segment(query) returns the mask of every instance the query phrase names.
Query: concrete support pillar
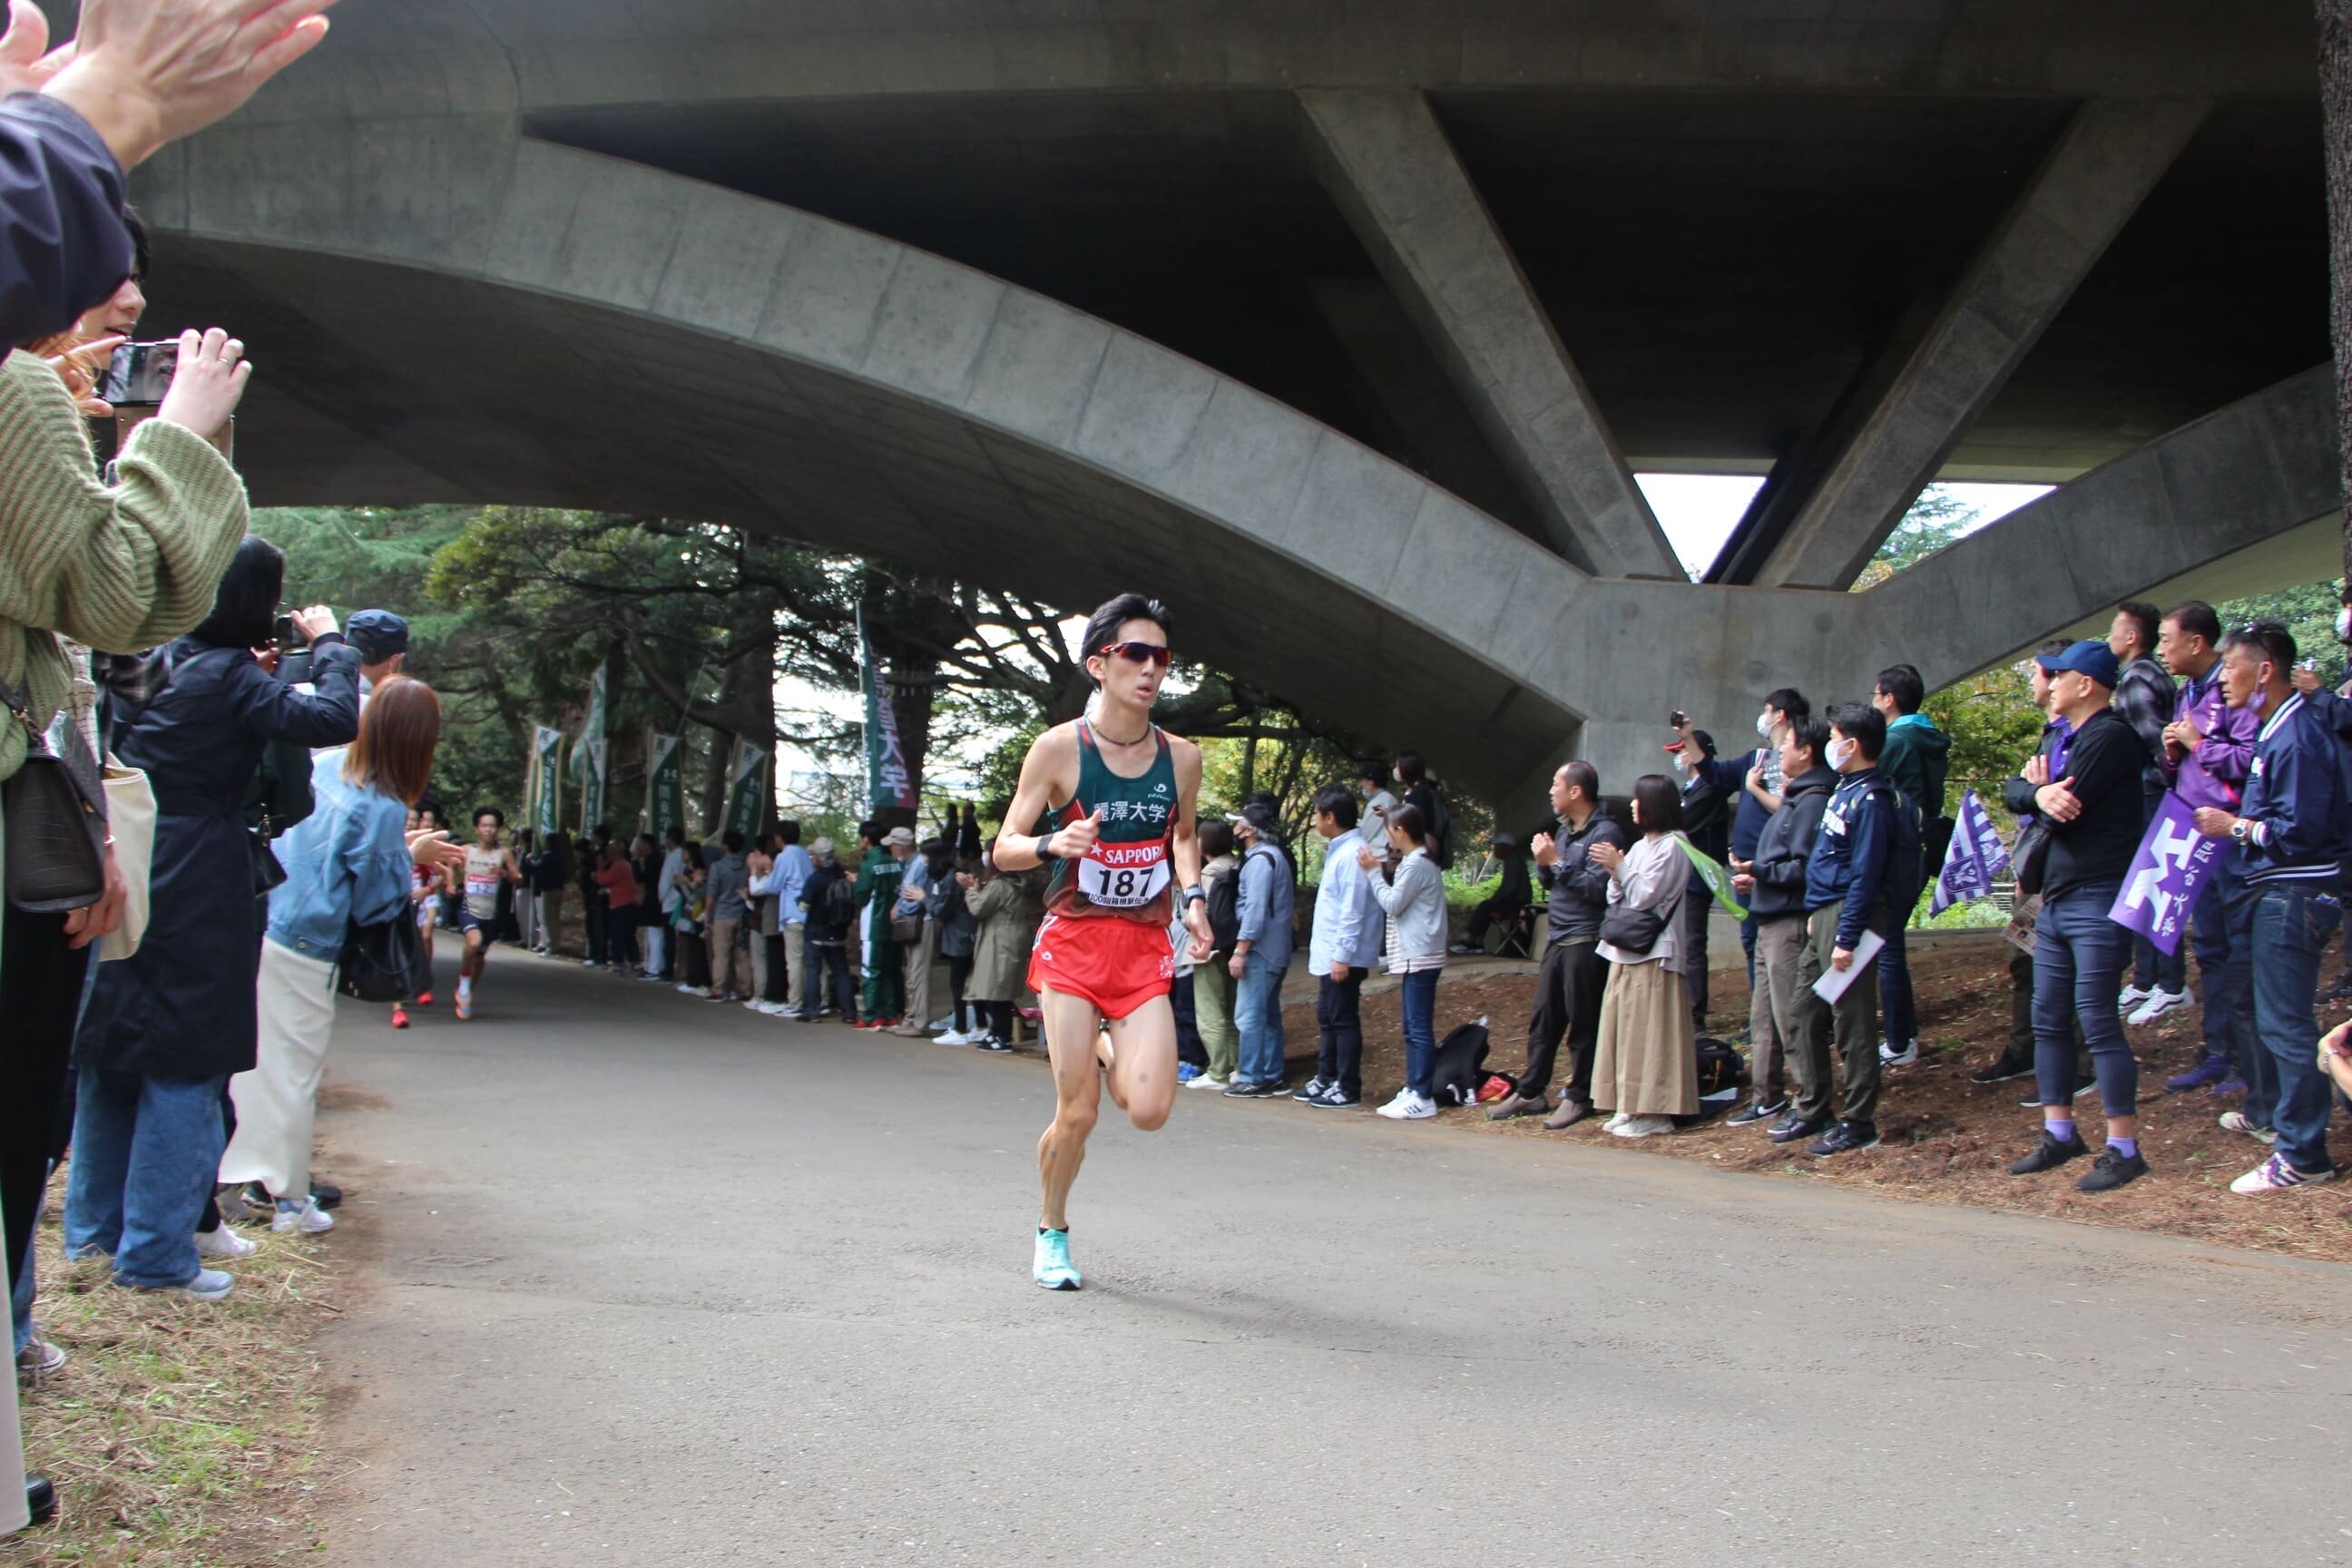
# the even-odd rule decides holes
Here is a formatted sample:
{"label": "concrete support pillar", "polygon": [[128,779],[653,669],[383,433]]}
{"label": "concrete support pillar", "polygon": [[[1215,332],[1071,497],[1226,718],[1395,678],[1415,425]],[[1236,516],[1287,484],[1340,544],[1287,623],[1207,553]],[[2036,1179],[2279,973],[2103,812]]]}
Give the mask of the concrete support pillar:
{"label": "concrete support pillar", "polygon": [[1428,342],[1542,522],[1547,542],[1570,561],[1599,575],[1685,579],[1681,567],[1572,362],[1423,96],[1416,90],[1303,90],[1298,95],[1310,128],[1309,146],[1323,183]]}
{"label": "concrete support pillar", "polygon": [[1753,579],[1759,586],[1843,587],[1851,584],[1980,416],[2203,121],[2211,106],[2203,100],[2093,100],[2079,110],[2017,203],[2009,211],[1871,411],[1861,418],[1800,505],[1790,496],[1795,515]]}

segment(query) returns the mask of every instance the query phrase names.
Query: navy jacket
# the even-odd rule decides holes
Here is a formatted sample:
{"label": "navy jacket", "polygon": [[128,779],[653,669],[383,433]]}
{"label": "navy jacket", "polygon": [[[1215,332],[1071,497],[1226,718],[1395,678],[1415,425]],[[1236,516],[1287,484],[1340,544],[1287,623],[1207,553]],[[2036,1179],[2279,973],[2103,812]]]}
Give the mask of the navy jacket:
{"label": "navy jacket", "polygon": [[2300,694],[2292,697],[2271,716],[2261,731],[2239,815],[2254,824],[2248,842],[2231,848],[2248,884],[2299,879],[2336,884],[2347,846],[2347,753],[2323,705],[2309,704]]}
{"label": "navy jacket", "polygon": [[1808,914],[1836,904],[1842,906],[1835,945],[1851,951],[1883,903],[1896,833],[1897,791],[1875,768],[1841,777],[1826,808],[1806,868],[1805,905]]}
{"label": "navy jacket", "polygon": [[1738,800],[1729,838],[1729,853],[1739,859],[1753,859],[1765,825],[1773,815],[1745,787],[1748,772],[1767,757],[1764,749],[1759,748],[1731,758],[1702,761],[1693,771],[1692,777],[1706,782]]}
{"label": "navy jacket", "polygon": [[1839,776],[1825,765],[1819,765],[1785,783],[1780,811],[1770,815],[1751,860],[1757,886],[1747,902],[1759,921],[1802,916],[1807,912],[1807,891],[1812,850]]}
{"label": "navy jacket", "polygon": [[1607,912],[1608,874],[1588,858],[1595,844],[1607,843],[1623,852],[1631,844],[1625,830],[1602,810],[1595,810],[1580,831],[1561,818],[1554,827],[1557,865],[1539,868],[1538,874],[1549,894],[1547,947],[1566,943],[1597,942],[1600,927]]}
{"label": "navy jacket", "polygon": [[226,1077],[256,1066],[257,1031],[255,977],[267,906],[256,898],[242,801],[267,742],[282,739],[315,748],[348,744],[358,733],[358,654],[340,636],[331,634],[313,643],[313,696],[265,673],[247,648],[221,648],[188,637],[173,646],[170,681],[139,712],[119,749],[124,763],[146,770],[157,801],[151,878],[152,921],[139,951],[130,959],[103,964],[76,1043],[76,1065],[178,1079]]}
{"label": "navy jacket", "polygon": [[0,102],[0,342],[21,343],[62,331],[85,310],[105,300],[132,268],[132,246],[122,218],[125,179],[110,151],[86,121],[61,103],[35,94],[16,94]]}

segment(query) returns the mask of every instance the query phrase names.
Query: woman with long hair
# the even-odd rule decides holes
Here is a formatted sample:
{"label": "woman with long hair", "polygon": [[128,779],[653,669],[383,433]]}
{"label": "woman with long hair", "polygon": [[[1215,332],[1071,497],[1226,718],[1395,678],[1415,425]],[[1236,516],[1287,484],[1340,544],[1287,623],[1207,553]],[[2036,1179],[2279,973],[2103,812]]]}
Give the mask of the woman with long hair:
{"label": "woman with long hair", "polygon": [[1434,998],[1448,951],[1448,917],[1443,873],[1430,854],[1434,845],[1421,808],[1408,804],[1392,808],[1385,817],[1390,845],[1402,858],[1386,877],[1375,873],[1382,859],[1369,844],[1358,849],[1359,863],[1369,872],[1371,889],[1388,919],[1386,965],[1400,979],[1408,1080],[1394,1099],[1376,1113],[1393,1120],[1429,1119],[1437,1113],[1433,1089],[1435,1056]]}
{"label": "woman with long hair", "polygon": [[124,763],[146,770],[156,799],[149,930],[134,956],[104,964],[74,1045],[79,1092],[65,1218],[69,1254],[112,1253],[118,1283],[220,1300],[233,1283],[227,1274],[201,1268],[194,1237],[226,1142],[222,1092],[229,1078],[256,1065],[256,974],[263,907],[257,896],[261,856],[243,816],[243,799],[268,743],[282,740],[313,747],[346,745],[358,732],[358,658],[323,605],[297,612],[294,624],[312,644],[312,695],[278,680],[255,656],[271,638],[284,576],[284,555],[268,541],[248,537],[236,550],[205,622],[153,657],[152,696],[131,721],[119,748]]}
{"label": "woman with long hair", "polygon": [[[1609,910],[1597,951],[1611,966],[1600,1019],[1593,1077],[1594,1105],[1614,1112],[1604,1130],[1631,1139],[1674,1131],[1675,1117],[1698,1111],[1696,1032],[1683,973],[1689,956],[1675,930],[1678,902],[1687,895],[1692,863],[1685,855],[1680,791],[1661,773],[1637,779],[1632,799],[1634,825],[1643,837],[1627,850],[1596,843],[1589,855],[1610,877]],[[1654,923],[1657,930],[1645,947],[1627,927]],[[1650,921],[1620,921],[1621,910],[1646,914]]]}
{"label": "woman with long hair", "polygon": [[274,1231],[324,1232],[333,1222],[310,1195],[310,1167],[316,1102],[335,1014],[334,970],[351,921],[365,926],[412,917],[408,895],[420,852],[431,875],[464,854],[435,827],[406,828],[409,803],[422,796],[430,778],[442,717],[436,694],[421,681],[396,676],[373,689],[352,747],[317,758],[312,775],[313,812],[277,841],[287,879],[270,893],[257,992],[258,1042],[254,1066],[229,1079],[237,1114],[236,1130],[218,1168],[224,1184],[259,1183],[275,1199]]}

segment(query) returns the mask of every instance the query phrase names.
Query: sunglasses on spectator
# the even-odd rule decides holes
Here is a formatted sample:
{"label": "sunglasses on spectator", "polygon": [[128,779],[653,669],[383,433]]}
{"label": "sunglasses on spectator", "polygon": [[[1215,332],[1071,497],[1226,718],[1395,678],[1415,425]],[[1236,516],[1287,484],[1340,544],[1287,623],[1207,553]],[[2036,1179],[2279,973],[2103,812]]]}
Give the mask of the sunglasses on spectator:
{"label": "sunglasses on spectator", "polygon": [[1169,646],[1137,640],[1105,645],[1097,651],[1104,658],[1121,658],[1138,664],[1149,663],[1160,668],[1167,668],[1173,655]]}

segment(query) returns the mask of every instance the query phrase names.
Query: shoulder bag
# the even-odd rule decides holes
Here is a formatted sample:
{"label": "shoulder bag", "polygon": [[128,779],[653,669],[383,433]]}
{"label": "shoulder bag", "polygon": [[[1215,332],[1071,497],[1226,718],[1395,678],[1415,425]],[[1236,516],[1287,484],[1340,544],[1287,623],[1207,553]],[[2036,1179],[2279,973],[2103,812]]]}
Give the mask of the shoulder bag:
{"label": "shoulder bag", "polygon": [[110,757],[104,774],[110,827],[114,839],[116,864],[124,882],[125,895],[116,930],[101,939],[98,956],[101,962],[124,960],[137,952],[150,919],[152,846],[156,807],[152,787],[143,771],[125,767]]}
{"label": "shoulder bag", "polygon": [[1629,953],[1645,957],[1655,947],[1687,891],[1687,877],[1671,901],[1657,909],[1638,909],[1622,902],[1612,906],[1604,916],[1598,934],[1601,941]]}
{"label": "shoulder bag", "polygon": [[335,967],[335,988],[341,994],[365,1003],[403,1003],[424,989],[425,965],[417,923],[405,908],[388,921],[364,926],[353,920],[348,921],[342,948]]}
{"label": "shoulder bag", "polygon": [[107,829],[104,792],[94,761],[77,744],[70,758],[59,756],[49,748],[46,732],[33,723],[26,698],[0,682],[0,701],[26,730],[26,752],[21,769],[0,786],[0,816],[5,816],[7,900],[28,913],[58,913],[88,907],[104,897],[103,850]]}

